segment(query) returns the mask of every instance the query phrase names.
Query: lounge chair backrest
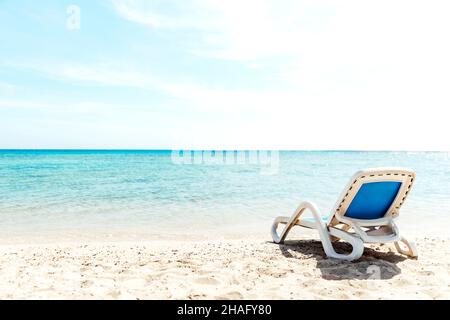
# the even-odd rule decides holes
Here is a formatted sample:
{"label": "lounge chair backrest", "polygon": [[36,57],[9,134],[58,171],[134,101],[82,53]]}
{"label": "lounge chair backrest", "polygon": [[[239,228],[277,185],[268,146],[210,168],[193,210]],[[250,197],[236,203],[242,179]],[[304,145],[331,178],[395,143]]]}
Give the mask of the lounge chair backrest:
{"label": "lounge chair backrest", "polygon": [[339,198],[333,211],[332,216],[329,221],[331,222],[335,216],[341,216],[348,218],[363,220],[367,220],[378,219],[389,216],[394,217],[398,215],[400,208],[404,202],[410,190],[415,179],[415,173],[411,170],[399,168],[378,168],[360,171],[355,174]]}

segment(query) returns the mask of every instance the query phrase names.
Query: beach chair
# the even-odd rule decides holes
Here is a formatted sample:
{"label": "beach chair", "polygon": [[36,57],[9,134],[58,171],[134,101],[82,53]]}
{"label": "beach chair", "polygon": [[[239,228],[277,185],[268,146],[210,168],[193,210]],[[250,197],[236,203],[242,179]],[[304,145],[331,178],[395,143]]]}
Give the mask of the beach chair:
{"label": "beach chair", "polygon": [[[364,250],[364,243],[387,243],[394,242],[396,249],[401,253],[411,257],[418,257],[415,244],[401,235],[394,221],[399,216],[399,211],[412,187],[415,177],[415,173],[409,170],[400,168],[377,168],[357,172],[352,178],[340,196],[330,216],[324,218],[315,204],[308,201],[301,203],[291,217],[280,216],[275,219],[271,230],[273,241],[282,244],[292,227],[297,226],[318,230],[319,235],[327,257],[351,261],[361,257]],[[337,253],[334,249],[332,243],[339,240],[344,240],[352,245],[352,252],[348,254]],[[279,235],[277,231],[279,224],[285,225]],[[312,217],[301,217],[307,211],[311,212]],[[404,244],[407,248],[402,248]]]}

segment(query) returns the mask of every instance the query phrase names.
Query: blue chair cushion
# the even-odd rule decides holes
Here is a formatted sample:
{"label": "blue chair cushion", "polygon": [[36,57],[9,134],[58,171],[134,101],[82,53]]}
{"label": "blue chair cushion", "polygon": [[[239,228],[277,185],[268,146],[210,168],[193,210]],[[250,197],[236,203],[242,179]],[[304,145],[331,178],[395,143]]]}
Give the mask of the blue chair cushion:
{"label": "blue chair cushion", "polygon": [[345,214],[346,217],[358,219],[376,219],[384,217],[393,202],[399,191],[401,186],[401,182],[391,181],[386,181],[384,182],[372,182],[364,183],[360,188],[350,204]]}

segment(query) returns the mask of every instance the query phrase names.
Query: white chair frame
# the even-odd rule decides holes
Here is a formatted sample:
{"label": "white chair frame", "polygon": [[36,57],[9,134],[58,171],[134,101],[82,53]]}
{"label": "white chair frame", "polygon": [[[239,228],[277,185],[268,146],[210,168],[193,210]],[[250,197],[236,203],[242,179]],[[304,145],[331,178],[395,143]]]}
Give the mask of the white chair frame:
{"label": "white chair frame", "polygon": [[[411,257],[417,257],[418,253],[414,243],[401,235],[394,220],[398,217],[400,208],[404,202],[410,190],[415,179],[415,173],[411,170],[400,168],[375,168],[357,172],[352,178],[340,196],[327,222],[323,220],[319,209],[314,203],[307,201],[301,203],[291,217],[280,216],[275,219],[271,229],[272,238],[275,243],[283,243],[292,227],[298,226],[317,230],[327,257],[351,261],[358,259],[362,256],[364,249],[364,243],[387,243],[394,242],[396,249],[401,253]],[[369,219],[365,220],[346,217],[345,213],[362,185],[366,183],[383,181],[393,181],[402,183],[398,193],[384,217],[377,219]],[[332,243],[339,240],[344,240],[352,245],[352,252],[348,254],[341,254],[336,252]],[[306,211],[312,212],[313,222],[300,218]],[[280,224],[286,225],[279,235],[277,230]],[[405,244],[407,248],[403,249],[399,243]]]}

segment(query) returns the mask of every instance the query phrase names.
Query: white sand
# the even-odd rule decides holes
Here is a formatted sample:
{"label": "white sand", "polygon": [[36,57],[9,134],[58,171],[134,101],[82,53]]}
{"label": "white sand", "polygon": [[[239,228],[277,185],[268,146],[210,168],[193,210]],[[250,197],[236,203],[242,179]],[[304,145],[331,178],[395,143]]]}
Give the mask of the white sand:
{"label": "white sand", "polygon": [[[436,238],[416,239],[420,255],[419,259],[408,259],[395,252],[392,245],[368,245],[362,258],[354,263],[325,259],[320,242],[308,240],[293,240],[282,246],[270,243],[268,236],[247,240],[227,240],[151,241],[87,242],[51,244],[0,244],[0,299],[58,298],[69,299],[200,299],[204,298],[269,299],[300,299],[304,298],[321,299],[393,299],[397,298],[418,299],[450,299],[450,241]],[[349,247],[340,243],[337,248],[345,251]]]}

